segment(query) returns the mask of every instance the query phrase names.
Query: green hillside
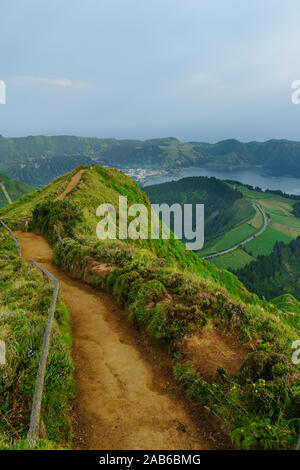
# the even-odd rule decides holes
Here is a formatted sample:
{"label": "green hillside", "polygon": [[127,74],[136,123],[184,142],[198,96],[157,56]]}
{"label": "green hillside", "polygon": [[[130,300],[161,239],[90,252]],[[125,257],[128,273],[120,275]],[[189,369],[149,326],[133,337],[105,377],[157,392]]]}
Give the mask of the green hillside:
{"label": "green hillside", "polygon": [[[288,299],[277,305],[259,299],[256,295],[249,293],[236,277],[227,271],[220,270],[211,263],[186,250],[180,240],[98,240],[95,233],[99,219],[96,215],[96,208],[103,202],[113,204],[117,209],[119,195],[127,196],[129,203],[143,203],[149,208],[149,199],[130,178],[116,170],[94,166],[83,173],[79,182],[63,200],[55,200],[68,186],[78,169],[57,179],[48,186],[0,211],[0,217],[30,217],[29,229],[41,231],[55,245],[54,258],[57,265],[72,276],[84,280],[94,286],[107,289],[115,296],[129,318],[140,330],[144,329],[155,342],[162,345],[174,361],[174,374],[179,385],[197,402],[219,416],[225,423],[235,445],[243,449],[291,449],[295,447],[300,415],[299,367],[291,363],[292,343],[300,337],[299,324],[287,314],[290,303]],[[231,372],[219,362],[219,368],[210,378],[203,374],[192,358],[187,356],[183,346],[187,339],[193,337],[201,338],[202,333],[212,328],[224,339],[228,335],[233,335],[235,344],[243,351],[242,364],[237,370]],[[59,244],[52,225],[57,224],[64,239],[64,246]],[[101,266],[102,272],[101,276],[93,269],[94,265]],[[296,311],[298,316],[299,304],[295,299]]]}
{"label": "green hillside", "polygon": [[300,236],[287,245],[281,242],[276,244],[270,255],[266,256],[259,256],[256,261],[253,261],[242,269],[235,272],[238,276],[252,292],[256,292],[258,295],[266,297],[269,300],[276,296],[287,293],[293,294],[300,301]]}
{"label": "green hillside", "polygon": [[241,169],[261,167],[273,172],[286,173],[300,176],[300,143],[286,140],[270,140],[266,142],[256,142],[244,143],[231,139],[212,144],[200,142],[182,142],[174,138],[149,139],[145,141],[89,138],[70,136],[34,136],[18,138],[6,138],[0,136],[0,170],[10,176],[28,183],[40,186],[80,164],[90,165],[90,161],[120,168],[138,168],[142,167],[161,170],[180,169],[190,167],[197,167],[215,169]]}
{"label": "green hillside", "polygon": [[[0,208],[10,203],[7,198],[7,194],[12,201],[15,201],[20,198],[23,194],[33,192],[36,188],[25,183],[10,178],[3,174],[0,174]],[[4,190],[2,189],[4,184]]]}
{"label": "green hillside", "polygon": [[80,164],[89,165],[93,165],[93,160],[88,157],[75,155],[75,156],[70,155],[66,158],[65,156],[54,156],[50,158],[43,158],[31,159],[20,165],[16,163],[7,168],[3,169],[12,178],[20,179],[38,187],[42,187],[49,183],[53,179],[72,170]]}
{"label": "green hillside", "polygon": [[[268,221],[268,225],[265,231],[258,237],[254,239],[242,247],[232,252],[212,259],[212,261],[216,266],[234,271],[243,268],[250,262],[255,260],[258,256],[271,254],[274,247],[277,242],[289,243],[300,235],[300,219],[297,215],[297,208],[299,203],[297,200],[298,196],[291,196],[280,193],[280,191],[266,191],[236,182],[228,182],[229,185],[244,196],[250,203],[258,204],[266,214]],[[222,237],[216,247],[218,251],[222,251],[224,246],[226,250],[226,240],[231,241],[232,245],[236,237],[236,230]],[[257,230],[262,223],[262,215],[258,210],[256,215],[250,222],[251,226]],[[249,227],[247,233],[251,235]],[[246,229],[241,227],[241,232]]]}
{"label": "green hillside", "polygon": [[[166,203],[170,205],[177,203],[183,207],[184,204],[191,204],[195,207],[196,204],[205,204],[205,241],[203,249],[199,252],[202,256],[229,248],[246,238],[256,231],[255,227],[250,224],[256,214],[256,210],[248,200],[243,197],[242,193],[231,188],[228,184],[215,178],[199,177],[190,177],[171,182],[150,186],[144,188],[152,204],[159,204]],[[194,208],[194,215],[193,226],[196,224]],[[174,227],[171,223],[172,231]]]}

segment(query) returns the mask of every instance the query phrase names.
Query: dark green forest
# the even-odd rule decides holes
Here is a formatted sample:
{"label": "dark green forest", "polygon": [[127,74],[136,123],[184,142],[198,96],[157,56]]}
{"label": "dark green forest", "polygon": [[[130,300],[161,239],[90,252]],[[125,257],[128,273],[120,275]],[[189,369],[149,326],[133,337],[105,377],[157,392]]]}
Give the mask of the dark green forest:
{"label": "dark green forest", "polygon": [[296,217],[300,218],[300,202],[296,202],[298,203],[295,203],[293,210],[293,213]]}
{"label": "dark green forest", "polygon": [[276,296],[289,293],[300,300],[300,236],[287,245],[281,242],[276,244],[272,252],[269,256],[259,256],[256,261],[253,261],[242,269],[235,272],[238,277],[246,286],[249,290],[268,300],[270,300]]}

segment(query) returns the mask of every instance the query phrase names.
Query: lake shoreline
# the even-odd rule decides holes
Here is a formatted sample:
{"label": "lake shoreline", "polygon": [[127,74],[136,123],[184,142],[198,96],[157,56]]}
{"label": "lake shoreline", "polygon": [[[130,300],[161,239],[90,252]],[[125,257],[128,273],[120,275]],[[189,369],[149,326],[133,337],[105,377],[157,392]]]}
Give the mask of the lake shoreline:
{"label": "lake shoreline", "polygon": [[192,167],[188,168],[169,170],[166,175],[166,170],[160,175],[145,177],[144,181],[139,181],[142,187],[158,184],[161,184],[165,182],[176,181],[183,178],[200,176],[213,177],[223,180],[228,180],[237,181],[244,184],[248,184],[254,187],[258,187],[264,190],[280,190],[287,194],[300,195],[300,177],[297,177],[289,175],[279,175],[271,174],[270,170],[262,167],[258,167],[249,169],[231,170],[215,170],[204,168],[199,168]]}

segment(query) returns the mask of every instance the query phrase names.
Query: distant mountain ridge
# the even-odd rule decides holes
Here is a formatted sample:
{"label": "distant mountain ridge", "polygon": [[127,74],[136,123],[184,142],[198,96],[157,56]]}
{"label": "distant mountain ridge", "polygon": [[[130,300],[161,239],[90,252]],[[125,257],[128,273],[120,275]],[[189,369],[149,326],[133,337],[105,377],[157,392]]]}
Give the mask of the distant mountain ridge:
{"label": "distant mountain ridge", "polygon": [[[300,177],[300,142],[284,140],[271,140],[264,142],[253,142],[243,143],[233,139],[224,140],[215,144],[200,142],[182,142],[175,138],[150,139],[145,141],[90,138],[70,136],[33,136],[17,138],[7,138],[0,136],[0,170],[8,175],[30,183],[39,185],[47,183],[57,176],[71,170],[79,164],[87,164],[91,162],[123,168],[147,168],[166,169],[170,170],[191,167],[198,167],[214,169],[245,169],[259,166],[272,172],[292,174]],[[63,168],[59,168],[59,162],[65,161]],[[58,158],[48,165],[49,159]],[[69,162],[63,157],[68,157]]]}

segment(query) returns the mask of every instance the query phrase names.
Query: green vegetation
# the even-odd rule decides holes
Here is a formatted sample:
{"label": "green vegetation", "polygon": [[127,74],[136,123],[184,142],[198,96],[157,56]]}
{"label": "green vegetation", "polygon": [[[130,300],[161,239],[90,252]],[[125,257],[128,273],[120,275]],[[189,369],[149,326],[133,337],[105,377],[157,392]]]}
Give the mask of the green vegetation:
{"label": "green vegetation", "polygon": [[52,242],[57,240],[57,236],[53,229],[53,225],[58,225],[62,236],[72,236],[72,232],[75,225],[75,220],[78,224],[80,220],[80,210],[74,205],[66,201],[57,200],[56,202],[50,201],[42,203],[38,203],[35,207],[33,213],[33,221],[30,226],[30,229],[38,228],[43,234],[47,235]]}
{"label": "green vegetation", "polygon": [[8,177],[6,175],[0,174],[0,208],[7,205],[9,203],[5,194],[1,186],[3,184],[8,194],[12,201],[15,201],[20,198],[23,194],[32,192],[36,189],[34,187]]}
{"label": "green vegetation", "polygon": [[244,248],[239,248],[236,250],[221,256],[211,259],[214,265],[221,269],[230,269],[235,271],[243,267],[256,259],[247,253]]}
{"label": "green vegetation", "polygon": [[[96,208],[103,203],[111,203],[117,210],[117,224],[119,219],[118,208],[120,195],[127,196],[129,205],[133,203],[144,203],[150,209],[150,204],[148,198],[139,188],[137,183],[118,170],[94,166],[94,167],[82,175],[79,186],[73,190],[69,201],[50,203],[48,199],[51,194],[56,196],[59,179],[55,181],[40,192],[37,197],[24,206],[11,207],[10,215],[15,216],[20,213],[27,217],[34,217],[31,224],[32,227],[38,227],[52,242],[55,238],[52,226],[54,222],[62,232],[68,235],[70,229],[64,225],[64,216],[60,217],[60,208],[64,207],[63,212],[71,225],[72,234],[74,238],[85,244],[94,243],[96,238],[96,227],[99,219],[96,215]],[[165,259],[167,265],[171,267],[175,264],[183,270],[187,269],[193,272],[206,275],[211,282],[217,282],[222,286],[230,286],[233,295],[238,295],[244,298],[245,290],[234,275],[217,269],[210,263],[200,259],[195,253],[185,250],[185,246],[178,240],[172,238],[168,240],[142,240],[144,239],[120,241],[121,246],[131,245],[136,248],[150,250],[158,256]],[[75,171],[65,176],[64,185],[60,184],[62,192],[70,180],[70,175],[74,176]],[[78,211],[82,212],[78,218]],[[73,216],[75,223],[71,222]],[[75,206],[77,212],[74,214]],[[69,211],[70,216],[68,220]]]}
{"label": "green vegetation", "polygon": [[[146,187],[145,190],[152,204],[157,204],[166,203],[170,205],[177,203],[182,206],[185,204],[205,204],[205,241],[204,248],[198,253],[202,256],[227,249],[242,241],[257,231],[250,223],[256,216],[256,210],[240,192],[233,189],[227,184],[215,178],[199,177],[191,177],[175,181]],[[195,209],[194,214],[193,226],[195,226]],[[171,222],[171,230],[173,226]]]}
{"label": "green vegetation", "polygon": [[272,299],[272,303],[286,313],[286,319],[287,323],[299,329],[300,327],[300,306],[299,301],[297,301],[293,295],[285,294]]}
{"label": "green vegetation", "polygon": [[[44,331],[52,296],[53,288],[50,284],[44,284],[43,279],[34,269],[17,256],[15,246],[7,232],[0,229],[0,340],[5,341],[7,354],[7,366],[0,366],[0,449],[25,449],[29,447],[26,441],[39,358],[42,346]],[[67,447],[70,440],[70,410],[74,393],[73,378],[73,368],[71,356],[71,342],[69,313],[61,298],[56,307],[55,316],[46,373],[42,407],[42,418],[47,436],[47,440],[38,441],[37,448],[49,449]]]}
{"label": "green vegetation", "polygon": [[[297,196],[284,195],[279,191],[263,191],[259,188],[253,188],[250,186],[235,182],[229,182],[230,186],[234,188],[250,201],[260,205],[265,212],[268,218],[268,227],[262,235],[246,244],[243,248],[243,254],[240,249],[232,252],[230,256],[226,254],[211,260],[217,267],[223,267],[232,271],[243,268],[251,261],[258,256],[271,254],[276,242],[282,242],[287,244],[300,235],[300,220],[296,216],[294,211],[298,203],[296,200]],[[256,216],[247,223],[257,231],[262,224],[262,215],[256,211]],[[242,226],[232,234],[235,240],[239,232],[245,230]],[[226,237],[229,245],[231,238],[230,233]],[[226,246],[221,238],[221,247]],[[245,252],[249,254],[250,258],[245,256]],[[219,247],[216,251],[223,251]],[[235,244],[233,241],[231,246]]]}
{"label": "green vegetation", "polygon": [[263,296],[269,300],[278,295],[288,293],[292,294],[300,301],[300,237],[288,244],[277,242],[270,255],[266,256],[259,256],[256,261],[253,261],[249,264],[236,272],[240,280],[245,283],[249,290]]}
{"label": "green vegetation", "polygon": [[[168,267],[166,261],[153,255],[148,251],[134,248],[119,242],[102,243],[98,242],[88,246],[72,239],[65,239],[64,247],[57,243],[55,247],[55,262],[74,277],[87,279],[87,274],[92,285],[106,288],[114,295],[125,310],[130,320],[140,328],[145,328],[153,340],[168,345],[175,360],[174,374],[179,384],[183,386],[194,399],[203,404],[222,417],[227,425],[233,426],[232,438],[238,447],[248,449],[283,449],[294,448],[298,423],[300,397],[298,384],[300,377],[295,366],[290,361],[292,341],[299,337],[299,325],[292,327],[286,319],[286,315],[274,306],[259,302],[253,298],[252,303],[247,305],[229,295],[225,290],[220,289],[205,279],[205,270],[202,277]],[[257,353],[250,353],[240,371],[235,375],[219,369],[212,382],[206,381],[195,372],[180,353],[180,344],[186,334],[198,334],[206,324],[214,324],[221,330],[236,331],[244,342],[256,343]],[[99,262],[111,265],[115,269],[101,278],[89,270],[89,262],[91,258]]]}
{"label": "green vegetation", "polygon": [[[79,165],[85,165],[89,166],[93,164],[93,160],[91,158],[83,156],[71,155],[67,157],[63,156],[54,156],[51,158],[46,158],[42,157],[38,159],[31,159],[22,163],[22,167],[16,164],[3,168],[4,172],[13,178],[20,179],[38,187],[42,187],[49,183],[52,180],[74,169]],[[1,162],[0,167],[1,169]]]}
{"label": "green vegetation", "polygon": [[216,251],[216,252],[226,250],[226,249],[236,245],[246,239],[255,234],[257,230],[253,227],[248,224],[244,224],[239,227],[234,229],[233,229],[224,235],[224,237],[216,243],[214,247]]}
{"label": "green vegetation", "polygon": [[1,218],[9,217],[18,218],[22,218],[31,217],[33,208],[38,203],[54,200],[58,195],[62,193],[67,186],[71,179],[74,174],[81,168],[81,166],[71,172],[56,179],[50,184],[42,189],[39,189],[33,192],[34,193],[25,194],[16,201],[9,205],[1,209]]}
{"label": "green vegetation", "polygon": [[282,450],[294,448],[295,441],[291,427],[298,422],[299,398],[298,387],[292,378],[294,367],[279,354],[259,351],[249,354],[237,375],[233,376],[223,369],[219,369],[212,383],[205,382],[197,372],[187,363],[178,365],[175,369],[175,376],[179,384],[188,390],[189,395],[204,405],[208,406],[233,427],[232,440],[239,449],[249,450]]}
{"label": "green vegetation", "polygon": [[231,139],[212,144],[200,142],[181,142],[175,138],[153,139],[144,141],[88,138],[69,136],[33,136],[21,138],[5,138],[0,136],[0,171],[14,178],[39,186],[47,183],[64,172],[72,170],[76,165],[83,164],[89,166],[93,163],[116,166],[120,168],[131,167],[142,167],[160,169],[178,169],[190,167],[196,167],[216,169],[245,169],[259,166],[273,171],[289,173],[293,175],[300,175],[300,142],[294,142],[286,140],[270,140],[266,142],[256,142],[244,143]]}
{"label": "green vegetation", "polygon": [[293,238],[275,229],[271,226],[268,226],[263,234],[259,237],[249,242],[245,247],[246,251],[253,256],[266,255],[271,253],[276,243],[281,241],[284,243],[289,243]]}
{"label": "green vegetation", "polygon": [[293,212],[292,212],[296,217],[300,218],[300,202],[296,202],[294,205]]}
{"label": "green vegetation", "polygon": [[[178,240],[97,240],[95,232],[98,219],[94,213],[101,202],[111,203],[117,208],[120,194],[127,196],[130,203],[143,202],[149,206],[147,197],[134,182],[119,171],[95,166],[84,173],[78,186],[72,190],[69,201],[54,202],[59,186],[62,192],[72,175],[67,175],[59,182],[55,181],[29,201],[15,205],[7,215],[19,213],[32,218],[31,226],[43,231],[53,242],[52,222],[56,222],[65,236],[63,246],[56,242],[54,250],[54,261],[73,277],[83,279],[94,286],[107,289],[115,296],[130,320],[139,328],[144,328],[153,340],[165,346],[175,363],[174,374],[179,384],[196,400],[218,414],[232,431],[232,439],[239,449],[293,449],[295,445],[299,423],[300,400],[299,379],[299,367],[291,363],[292,342],[299,338],[299,321],[291,320],[287,310],[291,304],[283,299],[278,305],[260,299],[254,294],[250,294],[233,274],[219,269],[208,261],[203,260],[193,253],[184,249],[184,245]],[[188,334],[200,334],[206,325],[213,325],[222,334],[228,332],[235,334],[241,344],[251,346],[252,353],[248,354],[240,370],[234,375],[220,367],[212,380],[205,380],[182,353],[183,339]],[[101,274],[92,267],[94,262],[104,268]]]}

